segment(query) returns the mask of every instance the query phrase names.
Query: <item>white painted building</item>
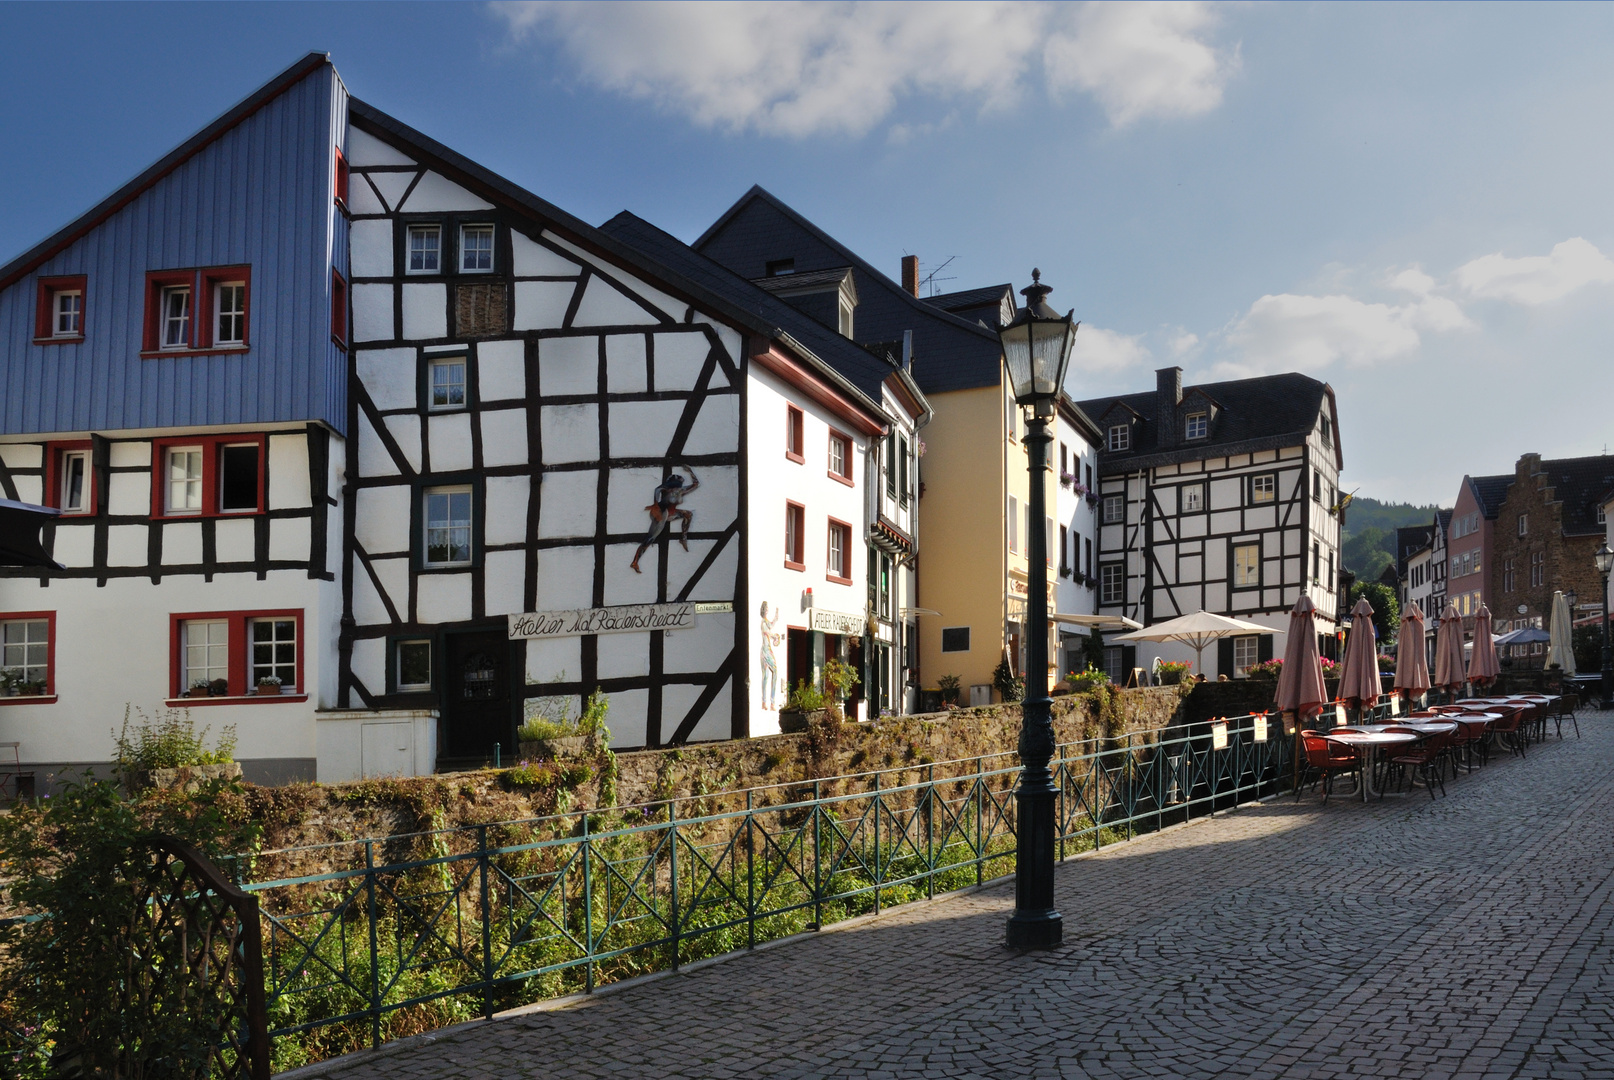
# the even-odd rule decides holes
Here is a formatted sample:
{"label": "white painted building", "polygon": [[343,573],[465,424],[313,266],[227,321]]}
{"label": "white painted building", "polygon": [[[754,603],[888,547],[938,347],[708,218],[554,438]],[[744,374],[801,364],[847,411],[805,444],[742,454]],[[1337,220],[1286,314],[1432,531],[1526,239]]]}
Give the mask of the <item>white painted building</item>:
{"label": "white painted building", "polygon": [[1101,658],[1086,656],[1089,629],[1078,623],[1061,621],[1060,616],[1098,614],[1095,546],[1098,539],[1098,432],[1092,420],[1062,394],[1057,407],[1055,429],[1057,533],[1055,540],[1055,616],[1060,676],[1101,662]]}

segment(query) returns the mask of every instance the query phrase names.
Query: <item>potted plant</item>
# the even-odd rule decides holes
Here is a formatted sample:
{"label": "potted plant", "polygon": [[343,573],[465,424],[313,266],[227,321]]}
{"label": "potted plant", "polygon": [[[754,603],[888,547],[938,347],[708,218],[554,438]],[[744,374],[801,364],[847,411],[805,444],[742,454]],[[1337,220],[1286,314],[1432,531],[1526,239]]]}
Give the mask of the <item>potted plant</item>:
{"label": "potted plant", "polygon": [[278,676],[270,675],[258,678],[256,686],[256,692],[258,696],[274,696],[282,693],[282,681]]}
{"label": "potted plant", "polygon": [[860,679],[855,668],[839,659],[831,658],[826,661],[822,670],[822,677],[826,704],[842,711],[844,716],[844,704],[852,689],[860,683]]}
{"label": "potted plant", "polygon": [[190,684],[184,696],[191,698],[202,698],[210,696],[210,689],[208,681],[204,679],[197,679]]}
{"label": "potted plant", "polygon": [[787,733],[807,731],[810,720],[823,715],[825,711],[824,695],[815,687],[803,680],[798,680],[797,686],[789,692],[784,708],[780,712],[780,730]]}
{"label": "potted plant", "polygon": [[1184,680],[1192,666],[1192,662],[1184,661],[1178,662],[1161,660],[1157,666],[1158,680],[1160,685],[1178,685]]}
{"label": "potted plant", "polygon": [[21,680],[21,672],[15,669],[2,669],[0,673],[0,696],[17,696]]}
{"label": "potted plant", "polygon": [[221,697],[228,696],[229,690],[228,680],[224,678],[212,679],[208,684],[209,696],[216,696]]}
{"label": "potted plant", "polygon": [[43,680],[39,680],[23,684],[21,691],[24,696],[45,696],[47,688],[46,684]]}
{"label": "potted plant", "polygon": [[961,692],[961,678],[953,673],[939,677],[938,684],[940,696],[943,706],[954,706],[958,704]]}

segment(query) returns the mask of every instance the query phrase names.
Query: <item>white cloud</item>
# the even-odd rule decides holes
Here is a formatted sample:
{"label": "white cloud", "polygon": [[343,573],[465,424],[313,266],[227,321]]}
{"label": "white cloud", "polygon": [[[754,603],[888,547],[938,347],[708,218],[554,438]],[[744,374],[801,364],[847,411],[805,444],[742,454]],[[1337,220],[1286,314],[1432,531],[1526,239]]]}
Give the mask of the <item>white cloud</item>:
{"label": "white cloud", "polygon": [[1109,372],[1143,364],[1152,359],[1151,351],[1141,343],[1141,335],[1127,335],[1085,324],[1078,329],[1070,363],[1070,372],[1073,378],[1085,372]]}
{"label": "white cloud", "polygon": [[1169,339],[1169,346],[1173,355],[1178,358],[1182,358],[1195,350],[1200,344],[1201,340],[1197,334],[1178,328],[1177,332]]}
{"label": "white cloud", "polygon": [[1412,267],[1400,272],[1390,279],[1389,283],[1391,287],[1411,293],[1417,296],[1427,296],[1432,292],[1436,284],[1435,279],[1417,267]]}
{"label": "white cloud", "polygon": [[1559,299],[1586,285],[1614,283],[1614,263],[1595,246],[1583,238],[1575,237],[1556,244],[1549,255],[1512,258],[1496,253],[1475,259],[1459,268],[1454,276],[1459,287],[1475,297],[1500,299],[1526,305],[1539,305]]}
{"label": "white cloud", "polygon": [[1413,308],[1366,302],[1344,295],[1312,296],[1283,294],[1262,296],[1226,333],[1225,342],[1235,353],[1219,366],[1219,371],[1232,377],[1298,369],[1313,371],[1341,361],[1355,365],[1372,364],[1406,355],[1416,350],[1421,340],[1410,314]]}
{"label": "white cloud", "polygon": [[1075,9],[1070,31],[1054,35],[1045,49],[1044,62],[1050,90],[1057,92],[1075,88],[1093,94],[1117,128],[1147,116],[1189,116],[1206,112],[1221,104],[1223,86],[1239,64],[1238,51],[1220,52],[1202,38],[1215,24],[1215,14],[1207,4],[1192,2],[1131,3],[1093,2]]}
{"label": "white cloud", "polygon": [[1050,92],[1078,90],[1094,95],[1117,127],[1148,117],[1190,116],[1214,108],[1237,65],[1237,52],[1220,51],[1204,40],[1216,24],[1212,10],[1204,3],[1061,5],[1035,0],[941,3],[844,2],[838,3],[578,2],[574,0],[498,0],[492,6],[517,42],[539,37],[558,40],[589,82],[615,92],[654,102],[705,126],[796,137],[830,133],[862,134],[883,121],[904,97],[919,96],[993,111],[1020,101],[1040,59]]}

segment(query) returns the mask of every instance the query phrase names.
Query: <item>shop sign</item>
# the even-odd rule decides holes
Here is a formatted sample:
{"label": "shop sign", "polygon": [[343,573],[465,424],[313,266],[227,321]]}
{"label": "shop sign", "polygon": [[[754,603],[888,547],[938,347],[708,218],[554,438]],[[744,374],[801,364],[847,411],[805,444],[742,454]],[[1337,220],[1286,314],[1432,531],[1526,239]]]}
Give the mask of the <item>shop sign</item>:
{"label": "shop sign", "polygon": [[508,616],[508,635],[511,640],[527,640],[659,630],[667,631],[694,628],[697,606],[694,602],[679,603],[632,605],[514,614]]}

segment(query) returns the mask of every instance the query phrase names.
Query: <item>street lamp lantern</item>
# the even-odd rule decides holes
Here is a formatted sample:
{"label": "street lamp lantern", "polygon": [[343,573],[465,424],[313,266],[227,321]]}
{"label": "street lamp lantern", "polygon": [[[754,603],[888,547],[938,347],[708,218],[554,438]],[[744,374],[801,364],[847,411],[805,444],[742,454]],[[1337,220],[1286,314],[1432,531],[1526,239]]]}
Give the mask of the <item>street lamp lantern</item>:
{"label": "street lamp lantern", "polygon": [[1007,926],[1006,944],[1013,949],[1051,949],[1062,941],[1062,917],[1054,906],[1055,801],[1057,792],[1049,766],[1055,749],[1048,681],[1048,566],[1047,533],[1038,525],[1046,516],[1046,484],[1052,438],[1049,428],[1072,350],[1076,328],[1072,311],[1062,317],[1045,303],[1051,289],[1040,282],[1040,270],[1032,270],[1033,284],[1022,290],[1027,303],[999,333],[1004,359],[1016,403],[1031,409],[1024,441],[1028,454],[1029,487],[1028,576],[1025,683],[1018,750],[1023,770],[1016,793],[1016,904]]}
{"label": "street lamp lantern", "polygon": [[1601,544],[1594,557],[1598,572],[1606,578],[1614,571],[1614,552],[1606,541]]}

